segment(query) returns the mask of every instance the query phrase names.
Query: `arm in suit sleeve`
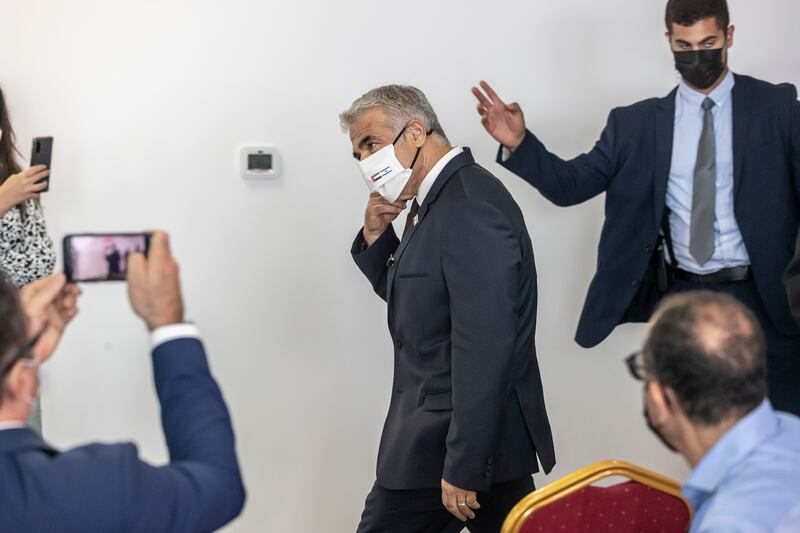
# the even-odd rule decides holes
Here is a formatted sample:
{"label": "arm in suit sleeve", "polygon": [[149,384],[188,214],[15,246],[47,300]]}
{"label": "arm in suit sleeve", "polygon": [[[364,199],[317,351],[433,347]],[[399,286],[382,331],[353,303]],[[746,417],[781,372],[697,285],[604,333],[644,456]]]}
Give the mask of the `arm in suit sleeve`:
{"label": "arm in suit sleeve", "polygon": [[176,339],[154,348],[153,357],[155,383],[161,406],[162,424],[171,461],[164,467],[153,467],[137,460],[128,463],[130,477],[134,480],[127,496],[128,522],[130,531],[196,532],[216,530],[238,516],[244,504],[245,495],[235,450],[235,441],[231,421],[221,391],[210,372],[202,343],[197,339]]}
{"label": "arm in suit sleeve", "polygon": [[45,508],[48,512],[27,512],[28,519],[37,525],[36,531],[102,531],[184,533],[209,532],[218,529],[237,516],[242,508],[245,496],[237,460],[231,421],[219,388],[210,374],[202,344],[197,339],[176,339],[155,348],[153,355],[156,387],[162,407],[162,423],[171,459],[167,466],[155,467],[143,462],[134,444],[93,444],[57,454],[22,471],[34,478],[24,483],[29,493],[26,498],[35,510]]}
{"label": "arm in suit sleeve", "polygon": [[599,140],[591,151],[572,160],[566,161],[549,152],[533,133],[528,130],[522,143],[507,160],[503,160],[503,146],[500,147],[497,162],[538,189],[542,195],[555,204],[561,206],[572,206],[588,200],[600,194],[606,190],[616,170],[615,156],[616,128],[615,114],[613,110],[608,117],[607,124]]}
{"label": "arm in suit sleeve", "polygon": [[800,102],[797,98],[797,89],[791,85],[791,103],[790,120],[791,128],[790,132],[791,140],[791,167],[797,201],[800,203]]}
{"label": "arm in suit sleeve", "polygon": [[387,288],[388,260],[396,250],[400,242],[391,223],[386,230],[371,246],[367,247],[363,235],[363,229],[359,230],[351,249],[351,254],[356,264],[372,285],[375,291],[384,301],[387,297]]}
{"label": "arm in suit sleeve", "polygon": [[490,462],[509,392],[509,374],[515,350],[519,278],[521,255],[518,236],[504,214],[485,202],[467,200],[452,205],[448,223],[448,231],[443,243],[442,267],[450,297],[451,331],[452,399],[453,411],[446,442],[447,449],[443,478],[459,488],[478,491],[487,489],[491,483]]}

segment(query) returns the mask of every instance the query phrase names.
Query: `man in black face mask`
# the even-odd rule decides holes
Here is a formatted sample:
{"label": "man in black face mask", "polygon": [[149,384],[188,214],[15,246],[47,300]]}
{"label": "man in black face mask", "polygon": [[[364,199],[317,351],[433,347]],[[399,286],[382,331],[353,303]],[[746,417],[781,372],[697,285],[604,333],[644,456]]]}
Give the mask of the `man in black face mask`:
{"label": "man in black face mask", "polygon": [[693,469],[682,490],[695,511],[691,532],[800,531],[800,418],[789,414],[776,412],[766,395],[765,340],[754,314],[732,296],[710,291],[696,291],[668,297],[658,309],[643,349],[629,356],[626,362],[633,377],[645,383],[645,417],[648,425],[667,447],[681,454]]}
{"label": "man in black face mask", "polygon": [[610,112],[607,127],[593,150],[568,162],[554,155],[525,127],[525,120],[519,104],[505,104],[485,81],[474,91],[483,125],[500,144],[498,162],[536,187],[544,196],[560,206],[576,205],[606,192],[606,218],[599,247],[598,268],[588,294],[576,336],[579,345],[591,348],[604,340],[619,323],[647,321],[661,298],[668,294],[701,289],[728,293],[747,305],[758,318],[767,338],[769,395],[776,408],[800,414],[800,329],[792,319],[781,279],[792,257],[800,216],[800,105],[794,85],[774,85],[729,71],[728,54],[735,40],[726,0],[669,0],[666,9],[666,35],[682,82],[667,97],[648,100]]}

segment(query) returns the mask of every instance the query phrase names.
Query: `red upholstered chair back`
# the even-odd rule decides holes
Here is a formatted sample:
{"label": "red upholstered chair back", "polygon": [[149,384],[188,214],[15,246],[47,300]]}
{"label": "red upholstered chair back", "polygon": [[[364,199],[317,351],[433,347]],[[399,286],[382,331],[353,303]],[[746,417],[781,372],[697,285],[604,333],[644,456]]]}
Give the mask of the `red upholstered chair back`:
{"label": "red upholstered chair back", "polygon": [[[608,461],[590,466],[566,477],[531,494],[520,502],[512,511],[503,527],[503,533],[538,533],[545,532],[568,533],[684,533],[688,531],[692,515],[688,502],[681,496],[678,484],[660,475],[621,461]],[[626,476],[630,481],[604,487],[591,485],[599,479],[611,476]]]}
{"label": "red upholstered chair back", "polygon": [[602,533],[638,533],[642,532],[663,533],[685,533],[688,529],[690,518],[689,510],[681,499],[664,493],[635,481],[630,481],[609,487],[585,487],[536,511],[530,515],[523,525],[520,533],[560,532],[571,533],[583,532]]}

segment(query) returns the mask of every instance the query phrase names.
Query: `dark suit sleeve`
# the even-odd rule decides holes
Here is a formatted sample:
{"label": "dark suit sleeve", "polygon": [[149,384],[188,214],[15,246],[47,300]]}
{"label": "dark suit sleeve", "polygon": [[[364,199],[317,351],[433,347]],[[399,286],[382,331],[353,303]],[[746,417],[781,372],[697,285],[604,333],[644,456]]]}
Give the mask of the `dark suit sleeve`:
{"label": "dark suit sleeve", "polygon": [[372,285],[375,291],[384,301],[387,297],[387,287],[388,261],[399,245],[399,241],[391,223],[381,236],[371,246],[367,247],[363,237],[363,229],[359,230],[351,249],[351,254],[356,264]]}
{"label": "dark suit sleeve", "polygon": [[502,161],[503,149],[501,145],[497,158],[497,162],[538,189],[540,193],[556,205],[563,206],[572,206],[588,200],[606,191],[615,172],[616,119],[613,110],[609,116],[606,127],[593,150],[572,160],[566,161],[549,152],[533,133],[528,130],[522,143],[507,160]]}
{"label": "dark suit sleeve", "polygon": [[195,339],[181,339],[168,342],[156,348],[153,354],[155,382],[161,406],[162,424],[171,461],[164,467],[153,467],[132,457],[126,466],[125,477],[133,479],[126,503],[129,531],[194,532],[216,530],[238,516],[244,504],[245,494],[237,459],[232,425],[221,391],[210,373],[202,343]]}
{"label": "dark suit sleeve", "polygon": [[798,234],[795,251],[795,255],[788,268],[784,277],[784,281],[790,309],[794,319],[800,324],[800,234]]}
{"label": "dark suit sleeve", "polygon": [[796,197],[798,202],[800,202],[800,102],[797,98],[797,90],[793,85],[791,88],[791,108],[790,117],[791,129],[790,133],[791,139],[791,165]]}
{"label": "dark suit sleeve", "polygon": [[156,387],[162,408],[162,423],[170,456],[169,465],[156,467],[143,462],[133,444],[89,445],[58,454],[29,466],[24,472],[34,477],[26,482],[33,521],[40,525],[35,531],[96,531],[190,533],[214,531],[235,518],[243,507],[245,496],[237,460],[231,421],[219,388],[210,374],[202,344],[196,339],[178,339],[158,347],[153,354]]}
{"label": "dark suit sleeve", "polygon": [[[790,123],[790,129],[791,167],[796,197],[800,203],[800,103],[797,99],[797,90],[792,85],[790,93],[791,102]],[[800,234],[798,234],[795,250],[795,255],[786,272],[784,278],[785,285],[791,312],[795,320],[800,324]]]}
{"label": "dark suit sleeve", "polygon": [[521,255],[518,236],[504,214],[487,203],[469,200],[451,205],[443,248],[442,266],[449,294],[451,315],[452,417],[446,441],[447,450],[443,478],[459,488],[478,491],[487,489],[491,483],[491,454],[494,449],[509,391],[509,374],[515,350],[519,278]]}

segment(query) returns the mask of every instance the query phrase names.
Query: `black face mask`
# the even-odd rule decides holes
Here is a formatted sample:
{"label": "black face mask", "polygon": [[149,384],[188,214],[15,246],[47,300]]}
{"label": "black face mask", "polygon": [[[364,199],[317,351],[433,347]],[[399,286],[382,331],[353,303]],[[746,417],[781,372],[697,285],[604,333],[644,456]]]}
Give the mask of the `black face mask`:
{"label": "black face mask", "polygon": [[699,89],[704,90],[712,86],[719,78],[726,66],[723,60],[722,52],[722,48],[717,49],[684,51],[674,51],[675,62],[675,66],[686,82]]}
{"label": "black face mask", "polygon": [[676,452],[678,451],[663,435],[659,429],[655,427],[651,420],[649,416],[646,408],[644,408],[644,416],[647,425],[650,430],[654,433],[664,446],[668,448],[671,452]]}
{"label": "black face mask", "polygon": [[[646,387],[644,392],[643,413],[648,428],[654,433],[664,446],[673,452],[678,452],[677,448],[668,441],[657,427],[653,423],[649,415],[647,408],[647,390]],[[670,405],[669,397],[664,396],[668,406]]]}

